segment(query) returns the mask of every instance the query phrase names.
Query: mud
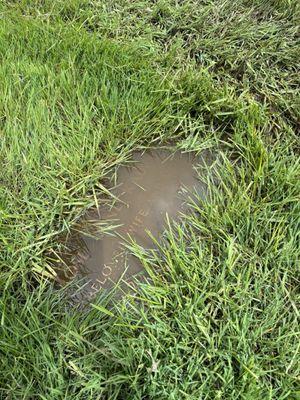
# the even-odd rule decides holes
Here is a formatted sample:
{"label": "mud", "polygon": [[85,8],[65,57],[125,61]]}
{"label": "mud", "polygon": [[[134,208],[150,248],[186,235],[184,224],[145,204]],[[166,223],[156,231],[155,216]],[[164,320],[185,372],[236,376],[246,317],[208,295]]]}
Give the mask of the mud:
{"label": "mud", "polygon": [[[66,261],[70,268],[71,274],[64,276],[65,281],[74,276],[84,277],[85,283],[84,292],[90,296],[102,289],[110,288],[121,278],[127,280],[139,273],[143,273],[143,268],[140,262],[126,250],[123,244],[131,240],[146,248],[153,248],[153,242],[148,232],[159,240],[166,225],[166,214],[171,221],[180,219],[180,213],[187,211],[187,199],[195,193],[202,197],[206,197],[206,187],[198,178],[196,167],[210,162],[209,156],[203,153],[200,157],[161,149],[144,152],[135,152],[131,163],[118,168],[110,183],[110,190],[117,200],[99,206],[98,210],[92,210],[79,225],[79,233],[73,233],[68,241],[70,250],[71,260]],[[97,234],[97,228],[91,233],[90,227],[100,225],[103,229],[103,224],[115,227],[104,234]]]}

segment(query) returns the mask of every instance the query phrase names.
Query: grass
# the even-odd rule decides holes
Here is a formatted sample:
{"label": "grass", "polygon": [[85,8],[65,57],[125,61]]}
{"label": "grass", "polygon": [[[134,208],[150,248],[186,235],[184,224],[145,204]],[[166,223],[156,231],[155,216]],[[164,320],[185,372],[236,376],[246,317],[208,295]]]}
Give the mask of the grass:
{"label": "grass", "polygon": [[[299,120],[299,3],[293,0],[193,1],[62,1],[27,1],[1,3],[0,48],[0,155],[1,159],[0,214],[1,263],[0,284],[0,398],[7,399],[290,399],[300,399],[299,330],[299,199],[300,179],[298,124]],[[191,214],[178,226],[171,223],[159,252],[148,253],[136,246],[132,248],[152,277],[152,284],[141,284],[135,298],[128,296],[111,307],[110,299],[101,297],[83,313],[68,309],[63,289],[53,292],[50,262],[60,249],[58,239],[103,193],[102,180],[109,170],[129,157],[132,150],[171,142],[185,151],[200,151],[204,148],[218,149],[219,159],[214,167],[219,185],[210,184],[210,202],[193,201]]]}

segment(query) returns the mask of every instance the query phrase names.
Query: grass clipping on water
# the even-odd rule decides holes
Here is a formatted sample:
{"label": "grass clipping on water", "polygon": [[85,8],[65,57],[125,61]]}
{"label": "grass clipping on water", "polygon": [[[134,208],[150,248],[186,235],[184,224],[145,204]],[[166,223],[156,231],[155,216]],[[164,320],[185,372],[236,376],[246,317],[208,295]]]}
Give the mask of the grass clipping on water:
{"label": "grass clipping on water", "polygon": [[[192,1],[133,2],[129,5],[121,0],[105,5],[100,2],[4,2],[1,6],[0,51],[2,62],[0,68],[0,154],[1,160],[0,217],[1,261],[0,288],[0,394],[3,399],[259,399],[298,399],[299,394],[299,141],[296,133],[299,110],[299,86],[297,26],[300,5],[294,1],[239,1],[206,3],[199,7]],[[138,247],[133,248],[152,278],[152,284],[142,284],[135,298],[127,297],[112,308],[109,299],[100,298],[85,312],[76,313],[66,307],[63,290],[54,293],[51,284],[51,261],[59,255],[60,245],[57,240],[103,193],[102,179],[112,167],[128,158],[133,149],[172,141],[185,151],[219,148],[219,165],[215,165],[218,186],[210,185],[210,202],[193,201],[191,214],[178,227],[170,224],[165,245],[160,245],[159,253],[145,253]]]}

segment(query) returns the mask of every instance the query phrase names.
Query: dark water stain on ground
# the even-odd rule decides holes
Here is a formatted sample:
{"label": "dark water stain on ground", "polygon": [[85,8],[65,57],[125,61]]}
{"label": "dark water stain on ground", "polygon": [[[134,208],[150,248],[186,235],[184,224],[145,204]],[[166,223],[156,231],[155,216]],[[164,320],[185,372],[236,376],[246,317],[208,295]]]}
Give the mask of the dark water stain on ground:
{"label": "dark water stain on ground", "polygon": [[[127,279],[143,271],[142,265],[133,255],[129,254],[123,244],[129,239],[133,239],[137,244],[146,248],[153,248],[153,242],[148,233],[149,230],[153,236],[158,239],[166,226],[166,214],[171,221],[178,220],[180,213],[187,211],[187,198],[196,192],[201,198],[206,196],[206,186],[198,178],[195,166],[210,162],[209,155],[203,154],[199,157],[163,149],[143,152],[135,152],[133,156],[133,162],[128,165],[119,167],[116,173],[115,185],[110,192],[118,199],[111,204],[102,205],[96,210],[91,211],[86,217],[80,229],[84,232],[71,235],[69,242],[73,261],[71,268],[72,273],[85,278],[84,296],[92,296],[95,292],[112,287],[120,278]],[[116,227],[106,234],[91,236],[86,227],[105,222]]]}

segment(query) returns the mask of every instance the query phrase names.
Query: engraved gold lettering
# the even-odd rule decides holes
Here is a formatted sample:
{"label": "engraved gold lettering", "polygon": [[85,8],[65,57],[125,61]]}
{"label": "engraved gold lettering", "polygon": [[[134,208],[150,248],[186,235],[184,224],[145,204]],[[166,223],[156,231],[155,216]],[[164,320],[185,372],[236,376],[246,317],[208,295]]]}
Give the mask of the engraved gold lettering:
{"label": "engraved gold lettering", "polygon": [[138,223],[142,224],[142,220],[136,215],[135,219]]}
{"label": "engraved gold lettering", "polygon": [[92,290],[96,291],[100,288],[97,286],[97,281],[93,283],[91,287],[92,289]]}
{"label": "engraved gold lettering", "polygon": [[100,285],[100,287],[106,283],[107,279],[106,277],[102,282],[100,279],[97,279],[97,281]]}
{"label": "engraved gold lettering", "polygon": [[[112,271],[111,267],[106,265],[105,265],[102,272],[103,276],[107,277],[111,275]],[[104,272],[107,270],[109,272]]]}
{"label": "engraved gold lettering", "polygon": [[145,217],[147,217],[149,214],[149,210],[142,210],[142,208],[139,212],[139,214]]}
{"label": "engraved gold lettering", "polygon": [[133,232],[134,230],[134,228],[131,224],[128,229],[128,232]]}

